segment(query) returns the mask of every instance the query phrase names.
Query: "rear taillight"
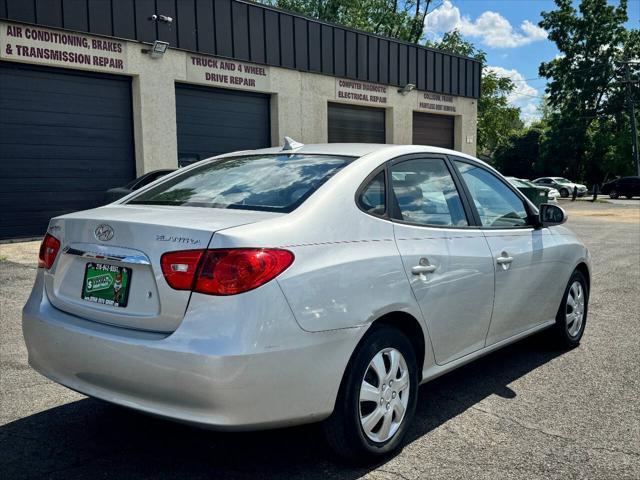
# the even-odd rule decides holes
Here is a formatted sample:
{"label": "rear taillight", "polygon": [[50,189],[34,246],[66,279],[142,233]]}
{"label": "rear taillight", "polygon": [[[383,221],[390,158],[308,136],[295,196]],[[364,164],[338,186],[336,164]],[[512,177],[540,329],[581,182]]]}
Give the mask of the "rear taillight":
{"label": "rear taillight", "polygon": [[232,295],[242,293],[256,288],[268,282],[277,276],[290,266],[294,259],[294,255],[287,250],[273,249],[213,249],[211,250],[193,250],[165,253],[161,259],[162,270],[168,284],[175,289],[186,290],[213,295]]}
{"label": "rear taillight", "polygon": [[50,269],[53,264],[55,260],[61,244],[59,240],[53,236],[47,233],[44,238],[41,244],[39,252],[39,257],[38,266],[43,268]]}
{"label": "rear taillight", "polygon": [[166,253],[161,256],[161,267],[167,283],[173,288],[179,290],[191,290],[193,285],[196,272],[201,258],[205,251],[203,250],[189,250]]}

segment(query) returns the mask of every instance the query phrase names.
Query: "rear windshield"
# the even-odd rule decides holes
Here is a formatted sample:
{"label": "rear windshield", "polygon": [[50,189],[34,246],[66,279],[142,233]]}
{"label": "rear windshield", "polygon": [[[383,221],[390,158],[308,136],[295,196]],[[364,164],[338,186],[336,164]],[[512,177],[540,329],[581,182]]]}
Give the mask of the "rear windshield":
{"label": "rear windshield", "polygon": [[206,163],[169,179],[131,199],[128,204],[142,204],[204,207],[270,211],[288,213],[298,206],[333,175],[355,158],[349,157],[318,155],[280,154],[276,155],[245,156],[228,158]]}

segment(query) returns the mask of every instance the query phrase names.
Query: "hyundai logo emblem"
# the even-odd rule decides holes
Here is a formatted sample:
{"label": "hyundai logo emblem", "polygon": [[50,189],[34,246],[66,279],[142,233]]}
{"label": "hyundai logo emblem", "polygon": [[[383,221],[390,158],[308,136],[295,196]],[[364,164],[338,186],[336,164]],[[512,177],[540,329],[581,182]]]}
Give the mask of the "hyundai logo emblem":
{"label": "hyundai logo emblem", "polygon": [[105,224],[101,224],[95,229],[94,234],[96,238],[101,241],[108,241],[112,239],[114,235],[114,229],[109,225]]}

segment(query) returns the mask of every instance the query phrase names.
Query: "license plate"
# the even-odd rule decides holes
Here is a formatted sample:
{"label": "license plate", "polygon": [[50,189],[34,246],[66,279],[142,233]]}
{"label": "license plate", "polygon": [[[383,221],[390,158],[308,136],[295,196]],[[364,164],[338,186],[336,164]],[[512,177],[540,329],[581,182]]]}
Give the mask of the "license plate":
{"label": "license plate", "polygon": [[129,268],[106,264],[93,262],[88,262],[86,266],[82,290],[82,299],[96,303],[118,307],[126,307],[128,300],[129,289],[131,281],[131,269]]}

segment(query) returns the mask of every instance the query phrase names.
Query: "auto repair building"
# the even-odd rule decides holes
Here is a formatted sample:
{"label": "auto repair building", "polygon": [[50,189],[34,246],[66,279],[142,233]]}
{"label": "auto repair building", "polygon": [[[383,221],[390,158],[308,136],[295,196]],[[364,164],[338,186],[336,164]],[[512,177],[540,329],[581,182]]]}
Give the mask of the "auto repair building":
{"label": "auto repair building", "polygon": [[[475,154],[477,102],[480,90],[480,64],[475,60],[337,26],[243,0],[0,0],[0,239],[42,236],[50,217],[102,204],[106,188],[124,185],[137,175],[160,168],[174,168],[224,152],[280,145],[285,134],[304,143],[337,142],[366,142],[437,145]],[[169,43],[164,55],[149,55],[155,39]],[[153,15],[172,17],[172,23],[152,19]]]}

